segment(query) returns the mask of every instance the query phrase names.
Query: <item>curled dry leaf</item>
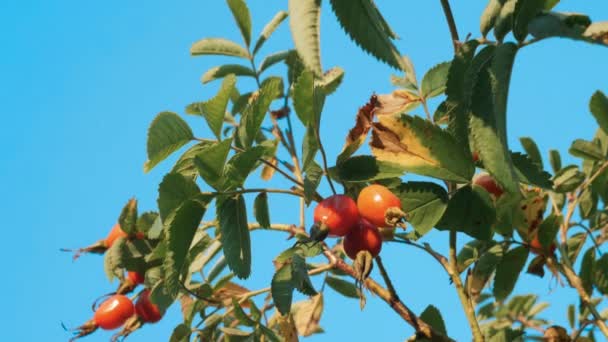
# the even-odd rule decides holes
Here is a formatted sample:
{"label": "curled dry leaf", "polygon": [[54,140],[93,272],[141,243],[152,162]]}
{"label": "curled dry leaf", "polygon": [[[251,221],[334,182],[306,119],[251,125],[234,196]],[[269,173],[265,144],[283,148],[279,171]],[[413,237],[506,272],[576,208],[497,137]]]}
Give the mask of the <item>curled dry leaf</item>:
{"label": "curled dry leaf", "polygon": [[319,324],[324,307],[323,297],[321,293],[320,293],[306,300],[296,303],[292,306],[292,313],[297,331],[300,336],[306,337],[318,332],[322,331]]}
{"label": "curled dry leaf", "polygon": [[390,94],[380,95],[377,96],[378,103],[377,107],[374,111],[374,115],[394,115],[406,112],[414,108],[420,104],[420,98],[416,95],[404,89],[397,89]]}
{"label": "curled dry leaf", "polygon": [[[227,307],[232,305],[232,298],[238,298],[243,295],[249,292],[249,290],[233,282],[228,282],[214,293],[211,299],[215,302],[222,302],[223,306]],[[245,302],[240,305],[244,308],[248,308],[250,305],[248,301]]]}
{"label": "curled dry leaf", "polygon": [[543,220],[543,215],[545,212],[547,204],[547,195],[542,192],[539,188],[523,188],[523,200],[521,201],[517,221],[518,232],[525,241],[530,241],[535,236],[537,228]]}
{"label": "curled dry leaf", "polygon": [[338,163],[345,160],[353,154],[364,142],[368,133],[372,126],[374,109],[378,106],[378,99],[376,95],[372,95],[369,101],[363,106],[359,108],[356,118],[356,124],[348,133],[344,147],[338,158]]}

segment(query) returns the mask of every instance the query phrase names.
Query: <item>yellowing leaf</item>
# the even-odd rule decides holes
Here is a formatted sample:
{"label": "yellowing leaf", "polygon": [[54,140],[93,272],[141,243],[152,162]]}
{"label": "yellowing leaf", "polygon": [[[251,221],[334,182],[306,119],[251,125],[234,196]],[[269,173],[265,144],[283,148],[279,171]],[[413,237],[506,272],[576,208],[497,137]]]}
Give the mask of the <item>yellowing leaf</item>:
{"label": "yellowing leaf", "polygon": [[422,118],[405,115],[398,116],[390,115],[379,116],[379,123],[373,123],[371,147],[372,152],[377,159],[401,166],[406,171],[446,180],[460,182],[469,182],[474,172],[474,166],[470,158],[467,158],[464,147],[458,144],[450,134]]}
{"label": "yellowing leaf", "polygon": [[547,195],[540,190],[540,188],[524,188],[523,191],[523,199],[522,199],[514,222],[519,233],[525,241],[530,241],[537,228],[543,220],[543,215],[546,209],[547,203]]}
{"label": "yellowing leaf", "polygon": [[359,108],[356,118],[356,124],[349,132],[344,146],[340,154],[337,159],[337,164],[340,164],[353,154],[365,141],[367,135],[372,126],[374,111],[378,105],[378,99],[376,95],[373,95],[365,105]]}

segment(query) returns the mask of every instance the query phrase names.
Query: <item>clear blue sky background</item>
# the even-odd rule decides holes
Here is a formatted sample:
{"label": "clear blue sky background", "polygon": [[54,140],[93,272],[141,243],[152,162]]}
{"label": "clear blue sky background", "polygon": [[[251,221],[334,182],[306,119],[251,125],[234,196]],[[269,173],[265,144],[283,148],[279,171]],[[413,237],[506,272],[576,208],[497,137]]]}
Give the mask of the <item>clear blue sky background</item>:
{"label": "clear blue sky background", "polygon": [[[190,58],[188,52],[191,44],[202,37],[218,36],[241,40],[224,1],[53,1],[25,0],[0,2],[0,34],[3,53],[0,57],[0,98],[2,106],[0,178],[3,237],[2,260],[3,326],[0,341],[65,341],[69,336],[59,325],[61,321],[73,327],[90,317],[90,303],[97,297],[113,290],[117,284],[109,284],[104,276],[101,256],[86,256],[72,264],[71,255],[59,252],[59,248],[84,246],[105,236],[128,197],[137,196],[142,210],[154,210],[157,185],[171,163],[166,163],[144,176],[146,130],[153,117],[163,109],[182,113],[186,103],[209,98],[217,90],[218,83],[202,86],[198,77],[211,66],[234,61],[221,58]],[[519,150],[519,136],[534,136],[543,154],[553,147],[565,152],[573,138],[591,137],[597,125],[588,113],[588,98],[597,89],[607,90],[605,62],[608,58],[608,49],[565,40],[552,40],[524,49],[517,58],[509,103],[509,130],[512,149]],[[326,1],[322,21],[322,51],[324,68],[340,65],[347,71],[342,87],[327,102],[321,130],[331,159],[338,153],[356,111],[373,92],[384,93],[393,89],[388,80],[392,70],[362,52],[341,32]],[[382,253],[402,299],[418,313],[431,303],[441,309],[447,321],[449,334],[464,342],[470,335],[454,291],[440,267],[421,252],[398,245],[386,245]],[[377,1],[399,37],[398,48],[414,60],[419,77],[434,64],[451,59],[452,48],[438,1]],[[314,341],[379,339],[399,342],[413,333],[380,299],[369,296],[367,309],[359,311],[357,301],[340,298],[328,292],[322,324],[328,331],[309,340]],[[291,243],[269,233],[254,233],[254,274],[247,286],[253,289],[268,285],[272,271],[271,258]],[[554,303],[545,316],[555,322],[565,322],[565,305],[575,302],[572,290],[558,288],[549,278],[539,279],[524,275],[516,290],[533,290]],[[486,1],[454,1],[455,16],[462,36],[469,32],[478,35],[478,18]],[[132,341],[167,340],[180,315],[175,305],[165,320],[131,336]],[[594,20],[608,20],[608,2],[563,0],[559,10],[589,13]],[[286,1],[249,1],[254,17],[254,37],[277,10],[286,8]],[[282,197],[271,200],[273,220],[280,222],[297,222],[297,201]],[[285,24],[265,46],[261,55],[293,46]],[[447,249],[446,233],[431,233],[424,239],[443,251]],[[202,120],[188,118],[198,136],[209,135]],[[87,341],[106,341],[110,335],[101,331]],[[239,86],[251,89],[252,84],[242,81]]]}

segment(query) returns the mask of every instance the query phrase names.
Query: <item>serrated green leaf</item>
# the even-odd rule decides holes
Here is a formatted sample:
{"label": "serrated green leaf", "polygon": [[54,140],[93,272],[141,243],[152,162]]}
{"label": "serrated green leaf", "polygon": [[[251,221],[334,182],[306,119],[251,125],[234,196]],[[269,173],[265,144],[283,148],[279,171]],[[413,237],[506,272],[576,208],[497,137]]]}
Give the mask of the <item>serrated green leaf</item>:
{"label": "serrated green leaf", "polygon": [[191,328],[188,326],[184,324],[179,324],[179,325],[175,327],[170,337],[169,341],[172,342],[186,342],[190,341],[190,336],[192,332]]}
{"label": "serrated green leaf", "polygon": [[193,178],[198,175],[198,171],[194,162],[195,157],[203,150],[203,148],[212,144],[212,142],[205,141],[191,147],[185,152],[180,157],[171,170],[170,173],[179,173],[187,177]]}
{"label": "serrated green leaf", "polygon": [[585,253],[582,260],[580,268],[579,276],[581,280],[583,287],[588,295],[592,295],[593,288],[595,269],[596,256],[594,248],[589,248]]}
{"label": "serrated green leaf", "polygon": [[239,29],[247,46],[251,45],[250,44],[251,38],[251,18],[249,10],[244,0],[227,0],[228,5]]}
{"label": "serrated green leaf", "polygon": [[226,164],[222,175],[219,180],[223,182],[222,187],[223,190],[231,190],[236,188],[242,186],[247,178],[260,164],[259,160],[265,153],[265,146],[257,146],[247,150],[235,154]]}
{"label": "serrated green leaf", "polygon": [[475,265],[471,273],[471,276],[467,278],[467,287],[474,300],[481,292],[484,289],[486,284],[489,280],[503,256],[503,250],[502,245],[496,244],[483,253]]}
{"label": "serrated green leaf", "polygon": [[511,152],[511,158],[518,180],[523,183],[540,187],[546,189],[552,189],[553,183],[551,180],[551,175],[547,172],[543,170],[526,155],[516,152]]}
{"label": "serrated green leaf", "polygon": [[320,184],[322,178],[324,173],[321,167],[317,163],[312,161],[306,170],[304,180],[304,195],[305,201],[307,205],[311,203],[314,199],[316,194],[316,190]]}
{"label": "serrated green leaf", "polygon": [[586,233],[581,232],[572,235],[568,238],[566,242],[568,254],[568,259],[574,264],[585,242],[586,238]]}
{"label": "serrated green leaf", "polygon": [[230,269],[241,279],[249,277],[251,270],[251,247],[250,234],[247,222],[247,215],[244,197],[241,194],[236,196],[219,198],[217,202],[217,211],[218,225],[220,232],[220,240],[222,244],[224,255]]}
{"label": "serrated green leaf", "polygon": [[579,168],[575,165],[568,165],[557,172],[552,179],[554,184],[554,190],[559,193],[569,192],[577,188],[585,179],[585,174],[579,170]]}
{"label": "serrated green leaf", "polygon": [[559,151],[555,150],[550,150],[549,153],[549,157],[551,166],[554,172],[558,172],[562,167],[561,158]]}
{"label": "serrated green leaf", "polygon": [[176,296],[181,287],[180,282],[180,275],[186,266],[185,263],[188,250],[193,240],[194,236],[209,203],[213,197],[206,195],[200,195],[195,198],[187,200],[180,205],[164,222],[164,231],[168,242],[166,256],[163,263],[163,267],[165,274],[165,281],[166,291],[174,297]]}
{"label": "serrated green leaf", "polygon": [[166,221],[172,212],[179,207],[187,200],[192,198],[200,193],[200,189],[192,179],[176,173],[168,173],[163,179],[159,186],[158,190],[159,194],[157,202],[160,214],[161,220]]}
{"label": "serrated green leaf", "polygon": [[218,93],[211,99],[207,101],[192,104],[186,108],[186,113],[193,114],[202,115],[205,119],[211,130],[219,140],[221,137],[221,131],[225,116],[228,102],[231,94],[235,88],[236,82],[236,77],[233,75],[228,75],[223,81]]}
{"label": "serrated green leaf", "polygon": [[257,195],[254,201],[254,216],[261,227],[266,228],[270,228],[269,208],[268,203],[268,196],[266,192],[262,192]]}
{"label": "serrated green leaf", "polygon": [[608,97],[602,92],[598,90],[592,96],[589,103],[589,108],[592,114],[597,122],[599,126],[604,132],[608,134]]}
{"label": "serrated green leaf", "polygon": [[547,250],[554,242],[563,220],[562,215],[558,216],[551,214],[550,216],[546,217],[543,221],[539,226],[537,236],[539,241],[543,247]]}
{"label": "serrated green leaf", "polygon": [[491,228],[496,220],[496,211],[492,199],[486,190],[479,186],[475,185],[461,188],[455,193],[449,201],[443,217],[436,225],[437,229],[446,230],[454,229],[460,232],[463,232],[472,237],[481,240],[488,240],[492,238],[493,232]]}
{"label": "serrated green leaf", "polygon": [[496,270],[496,275],[493,289],[493,293],[497,301],[504,301],[509,296],[513,289],[526,262],[529,252],[525,246],[519,246],[507,252],[503,257]]}
{"label": "serrated green leaf", "polygon": [[521,137],[520,142],[526,153],[531,161],[538,165],[541,170],[543,169],[543,163],[539,148],[535,142],[531,137]]}
{"label": "serrated green leaf", "polygon": [[465,244],[462,248],[458,254],[457,259],[457,267],[459,273],[463,272],[466,268],[479,259],[487,250],[495,245],[494,241],[473,240]]}
{"label": "serrated green leaf", "polygon": [[137,221],[138,217],[137,206],[137,201],[135,198],[131,198],[123,208],[120,215],[119,214],[118,222],[122,230],[129,235],[134,234],[137,230]]}
{"label": "serrated green leaf", "polygon": [[350,282],[343,279],[332,276],[328,276],[326,279],[326,284],[331,288],[340,294],[346,297],[351,298],[359,298],[359,293],[357,288],[355,284]]}
{"label": "serrated green leaf", "polygon": [[334,67],[329,70],[325,72],[320,80],[315,80],[315,88],[321,89],[324,95],[327,96],[335,92],[341,83],[343,79],[344,74],[344,70],[340,67]]}
{"label": "serrated green leaf", "polygon": [[311,125],[309,125],[306,130],[302,145],[302,166],[304,171],[308,170],[311,167],[315,160],[316,155],[319,149],[319,143],[317,138],[317,134],[315,128]]}
{"label": "serrated green leaf", "polygon": [[198,172],[205,182],[216,189],[220,189],[222,180],[222,176],[224,168],[230,149],[232,142],[231,138],[223,141],[202,147],[194,159],[194,165],[196,165]]}
{"label": "serrated green leaf", "polygon": [[468,157],[465,149],[446,131],[419,117],[404,115],[397,117],[389,115],[379,116],[379,123],[373,123],[372,138],[370,144],[372,152],[378,160],[396,164],[404,170],[421,175],[428,176],[450,181],[463,182],[468,182],[474,174],[474,166],[472,159]]}
{"label": "serrated green leaf", "polygon": [[516,195],[519,191],[519,185],[508,148],[506,132],[506,107],[511,71],[517,49],[516,44],[508,43],[497,46],[494,52],[494,56],[491,63],[487,63],[480,71],[472,100],[470,125],[471,137],[476,150],[486,169],[506,192]]}
{"label": "serrated green leaf", "polygon": [[599,197],[597,193],[588,187],[583,190],[583,191],[579,197],[579,204],[580,214],[582,218],[587,219],[596,212]]}
{"label": "serrated green leaf", "polygon": [[525,39],[528,33],[528,24],[544,9],[545,5],[545,0],[526,0],[524,1],[517,1],[514,11],[513,18],[513,33],[516,39],[521,42]]}
{"label": "serrated green leaf", "polygon": [[289,22],[293,41],[298,54],[307,68],[314,72],[315,75],[320,76],[322,73],[320,50],[320,12],[321,0],[288,0]]}
{"label": "serrated green leaf", "polygon": [[162,112],[153,120],[148,130],[147,145],[147,151],[148,159],[144,165],[144,172],[148,172],[160,162],[194,138],[193,134],[187,123],[176,114],[171,112]]}
{"label": "serrated green leaf", "polygon": [[232,303],[234,310],[235,318],[239,320],[239,323],[249,327],[252,327],[256,325],[256,322],[251,318],[245,312],[239,303],[238,299],[234,297],[232,299]]}
{"label": "serrated green leaf", "polygon": [[604,295],[608,294],[608,254],[603,254],[595,263],[593,270],[594,277],[593,281],[595,286],[600,293]]}
{"label": "serrated green leaf", "polygon": [[481,16],[480,23],[480,31],[483,37],[486,37],[488,33],[493,27],[502,7],[505,0],[489,0],[488,4],[485,8]]}
{"label": "serrated green leaf", "polygon": [[194,43],[191,48],[190,52],[192,56],[209,55],[220,55],[238,57],[249,59],[249,53],[245,48],[234,42],[223,38],[205,38]]}
{"label": "serrated green leaf", "polygon": [[284,50],[286,51],[282,51],[271,54],[265,57],[262,61],[262,62],[258,68],[258,73],[260,74],[267,69],[272,66],[285,60],[293,51],[294,50]]}
{"label": "serrated green leaf", "polygon": [[253,143],[259,132],[261,125],[272,102],[274,100],[283,94],[283,82],[281,78],[277,77],[270,77],[262,82],[258,95],[247,107],[244,111],[242,117],[238,131],[241,144],[245,147],[250,147]]}
{"label": "serrated green leaf", "polygon": [[517,0],[506,0],[503,5],[495,21],[494,28],[494,35],[498,41],[502,42],[507,33],[512,30],[513,24],[513,16],[516,6]]}
{"label": "serrated green leaf", "polygon": [[435,331],[440,333],[447,336],[447,332],[445,324],[440,312],[436,307],[432,305],[428,305],[425,309],[420,315],[420,319],[430,325]]}
{"label": "serrated green leaf", "polygon": [[127,254],[126,245],[126,238],[121,237],[116,239],[110,248],[107,249],[104,254],[104,270],[107,277],[110,282],[115,278],[121,277],[123,275],[123,271],[121,267],[123,264],[123,255]]}
{"label": "serrated green leaf", "polygon": [[344,182],[365,182],[402,176],[404,172],[403,168],[399,165],[381,161],[372,156],[356,156],[347,159],[337,166],[330,168],[329,172],[332,177]]}
{"label": "serrated green leaf", "polygon": [[421,82],[420,96],[424,98],[430,98],[435,97],[445,92],[446,86],[449,71],[451,63],[449,62],[445,62],[437,65],[430,69],[424,76]]}
{"label": "serrated green leaf", "polygon": [[408,222],[412,225],[418,234],[422,236],[432,229],[441,218],[447,208],[448,202],[448,196],[446,191],[440,186],[434,183],[426,182],[408,182],[400,185],[395,192],[401,201],[402,210],[406,213]]}
{"label": "serrated green leaf", "polygon": [[284,11],[279,11],[266,25],[263,29],[256,43],[253,52],[254,56],[265,42],[272,34],[284,20],[288,15],[288,13]]}
{"label": "serrated green leaf", "polygon": [[581,139],[574,140],[569,149],[569,153],[574,156],[594,161],[598,161],[603,160],[605,156],[602,152],[601,148],[596,144],[592,142]]}
{"label": "serrated green leaf", "polygon": [[345,32],[363,49],[378,59],[397,69],[403,69],[400,56],[401,56],[391,39],[394,39],[394,35],[373,1],[369,0],[330,0],[332,8]]}
{"label": "serrated green leaf", "polygon": [[293,86],[293,105],[297,115],[301,122],[307,127],[313,121],[313,117],[315,116],[314,99],[313,101],[314,93],[314,74],[310,71],[304,70],[300,76],[297,79]]}
{"label": "serrated green leaf", "polygon": [[236,64],[224,64],[226,65],[217,66],[210,69],[204,73],[201,77],[201,83],[206,84],[215,80],[220,79],[232,74],[236,76],[240,76],[255,77],[256,73],[250,68],[242,65]]}
{"label": "serrated green leaf", "polygon": [[277,270],[272,279],[271,286],[271,294],[277,310],[284,316],[290,312],[295,285],[293,279],[291,263],[286,263]]}
{"label": "serrated green leaf", "polygon": [[296,251],[291,258],[292,272],[294,285],[297,290],[304,294],[308,296],[313,296],[317,294],[317,292],[312,284],[309,276],[305,257]]}

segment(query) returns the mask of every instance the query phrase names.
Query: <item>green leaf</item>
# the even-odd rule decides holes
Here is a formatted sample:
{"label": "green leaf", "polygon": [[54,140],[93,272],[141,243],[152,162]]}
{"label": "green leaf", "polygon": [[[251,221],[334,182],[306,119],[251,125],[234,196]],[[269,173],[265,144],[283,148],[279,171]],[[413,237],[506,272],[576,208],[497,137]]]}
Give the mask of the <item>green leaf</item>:
{"label": "green leaf", "polygon": [[449,71],[451,63],[449,62],[445,62],[437,65],[430,69],[424,76],[421,82],[420,95],[424,98],[430,98],[435,97],[445,92],[446,86]]}
{"label": "green leaf", "polygon": [[370,0],[330,0],[332,8],[345,32],[363,49],[378,59],[397,69],[402,69],[401,55],[391,40],[395,38],[395,36],[376,6],[374,2]]}
{"label": "green leaf", "polygon": [[528,27],[529,33],[533,35],[536,39],[542,39],[552,37],[563,37],[578,40],[583,40],[596,43],[598,43],[592,39],[584,36],[585,31],[591,23],[589,16],[575,13],[567,13],[549,12],[535,18],[529,23]]}
{"label": "green leaf", "polygon": [[585,242],[586,238],[586,233],[581,232],[571,235],[567,240],[566,244],[568,253],[568,257],[571,263],[575,263],[577,257]]}
{"label": "green leaf", "polygon": [[471,275],[467,280],[467,287],[473,297],[479,296],[481,292],[485,287],[491,276],[502,259],[504,251],[500,244],[496,244],[483,253],[473,269]]}
{"label": "green leaf", "polygon": [[254,201],[254,215],[257,221],[261,227],[266,228],[270,228],[270,224],[268,200],[268,196],[266,192],[262,192],[257,195]]}
{"label": "green leaf", "polygon": [[282,51],[271,54],[265,57],[262,61],[262,62],[258,68],[258,73],[261,73],[260,74],[265,70],[273,65],[283,61],[291,54],[293,50],[284,50],[286,51]]}
{"label": "green leaf", "polygon": [[217,205],[217,211],[218,225],[220,233],[220,240],[222,243],[224,255],[230,269],[241,279],[249,277],[251,270],[251,247],[250,234],[247,222],[247,215],[244,197],[240,195],[229,197],[224,197],[218,198]]}
{"label": "green leaf", "polygon": [[445,324],[440,312],[436,307],[432,305],[428,305],[425,309],[420,315],[420,319],[430,325],[435,331],[440,333],[447,336],[447,332]]}
{"label": "green leaf", "polygon": [[518,279],[520,273],[525,265],[529,251],[525,246],[519,246],[507,252],[503,257],[496,270],[496,275],[494,283],[493,293],[497,301],[504,301],[511,293]]}
{"label": "green leaf", "polygon": [[315,75],[320,76],[322,71],[320,52],[320,12],[321,0],[288,0],[289,22],[293,41],[298,54],[307,68],[314,72]]}
{"label": "green leaf", "polygon": [[550,163],[554,172],[558,172],[562,167],[561,156],[558,150],[549,150]]}
{"label": "green leaf", "polygon": [[153,229],[159,220],[159,215],[157,212],[149,211],[141,214],[137,220],[136,227],[136,231],[139,232],[147,233]]}
{"label": "green leaf", "polygon": [[190,341],[190,338],[192,331],[190,327],[184,324],[179,324],[179,325],[175,327],[173,331],[169,341],[172,342],[186,342]]}
{"label": "green leaf", "polygon": [[581,263],[579,275],[586,293],[591,296],[593,291],[593,284],[594,280],[596,256],[595,249],[592,247],[587,250],[584,255]]}
{"label": "green leaf", "polygon": [[538,239],[541,244],[544,248],[548,250],[552,243],[554,242],[563,220],[562,216],[557,216],[553,214],[545,218],[538,228]]}
{"label": "green leaf", "polygon": [[328,96],[334,92],[338,88],[341,83],[343,79],[344,74],[344,70],[339,67],[334,67],[324,73],[321,79],[315,82],[315,87],[321,89],[324,95]]}
{"label": "green leaf", "polygon": [[475,167],[466,150],[447,132],[432,123],[417,116],[402,115],[398,117],[390,115],[379,116],[379,123],[373,123],[372,138],[370,145],[373,153],[379,161],[390,162],[399,166],[405,171],[450,181],[463,182],[468,182],[473,175]]}
{"label": "green leaf", "polygon": [[608,134],[608,97],[602,92],[598,90],[593,95],[590,100],[589,105],[590,110],[592,114],[596,120],[599,126],[604,132]]}
{"label": "green leaf", "polygon": [[253,52],[254,56],[265,42],[285,19],[288,17],[288,13],[284,11],[279,11],[266,25],[263,29],[256,43]]}
{"label": "green leaf", "polygon": [[198,170],[198,172],[205,182],[216,189],[221,187],[222,177],[224,166],[229,153],[232,142],[231,138],[223,141],[206,146],[201,148],[201,150],[194,159],[194,163]]}
{"label": "green leaf", "polygon": [[582,218],[587,219],[596,212],[598,202],[599,198],[598,193],[592,190],[591,188],[587,187],[583,191],[579,197],[579,204],[580,214]]}
{"label": "green leaf", "polygon": [[520,142],[526,153],[531,160],[533,162],[538,165],[541,170],[543,169],[543,163],[541,155],[538,147],[534,140],[530,137],[521,137]]}
{"label": "green leaf", "polygon": [[492,238],[493,232],[491,228],[496,220],[496,211],[492,199],[486,190],[479,186],[475,185],[473,187],[467,186],[460,188],[452,197],[449,201],[446,211],[440,221],[436,225],[438,229],[445,230],[454,229],[458,231],[463,232],[472,237],[481,240],[488,240]]}
{"label": "green leaf", "polygon": [[244,0],[227,0],[228,5],[239,29],[247,46],[251,45],[250,44],[251,38],[251,18],[249,10]]}
{"label": "green leaf", "polygon": [[297,79],[293,86],[293,105],[297,115],[301,122],[306,126],[308,126],[310,122],[314,122],[313,120],[315,111],[313,98],[314,96],[314,74],[310,71],[304,70],[300,76]]}
{"label": "green leaf", "polygon": [[200,193],[200,189],[192,179],[177,173],[168,173],[163,179],[159,186],[159,194],[157,202],[162,222],[163,221],[167,220],[171,213],[178,208],[187,200],[192,198],[196,195]]}
{"label": "green leaf", "polygon": [[528,26],[531,21],[544,9],[545,5],[545,0],[527,0],[523,1],[517,1],[514,11],[513,18],[513,33],[516,39],[521,42],[525,39],[528,33]]}
{"label": "green leaf", "polygon": [[292,267],[291,263],[287,263],[277,270],[272,279],[271,286],[271,295],[277,309],[283,316],[290,312],[293,295],[293,291],[295,287],[292,274]]}
{"label": "green leaf", "polygon": [[408,182],[400,185],[395,192],[401,201],[402,210],[407,214],[407,221],[413,226],[417,233],[421,236],[430,231],[441,218],[447,208],[448,202],[448,196],[444,188],[434,183],[426,182]]}
{"label": "green leaf", "polygon": [[179,173],[187,177],[195,178],[198,174],[198,171],[194,162],[196,155],[203,151],[204,147],[211,145],[212,143],[208,141],[204,141],[200,143],[192,146],[185,152],[180,157],[171,170],[171,173]]}
{"label": "green leaf", "polygon": [[110,248],[105,251],[104,256],[104,270],[108,280],[112,281],[115,278],[121,277],[123,273],[121,267],[123,264],[123,258],[128,251],[126,247],[126,239],[122,237],[116,239]]}
{"label": "green leaf", "polygon": [[319,145],[317,137],[315,128],[309,125],[306,130],[302,145],[302,165],[304,171],[307,171],[309,167],[311,167],[315,160],[316,155],[319,149]]}
{"label": "green leaf", "polygon": [[493,27],[502,7],[505,0],[489,0],[488,4],[484,10],[481,17],[480,22],[480,31],[483,37],[486,37],[488,33]]}
{"label": "green leaf", "polygon": [[296,289],[302,293],[309,296],[313,296],[317,294],[317,292],[312,284],[309,276],[305,257],[298,252],[293,254],[291,261],[293,278],[293,281]]}
{"label": "green leaf", "polygon": [[492,241],[473,240],[465,244],[462,248],[458,254],[457,259],[457,267],[459,273],[463,272],[466,268],[479,259],[489,248],[493,247],[496,243]]}
{"label": "green leaf", "polygon": [[168,242],[168,249],[164,260],[163,267],[165,274],[165,283],[166,289],[174,298],[180,289],[180,275],[183,269],[187,268],[185,264],[186,256],[195,234],[207,207],[208,203],[212,200],[212,196],[201,195],[196,198],[190,199],[182,203],[164,222],[165,235]]}
{"label": "green leaf", "polygon": [[594,266],[594,284],[597,289],[600,293],[604,295],[608,294],[608,254],[603,254],[596,262]]}
{"label": "green leaf", "polygon": [[316,190],[320,184],[323,175],[323,171],[321,167],[317,163],[313,161],[308,167],[305,174],[304,181],[304,196],[306,204],[309,205],[314,199],[316,194]]}
{"label": "green leaf", "polygon": [[210,55],[219,55],[239,57],[247,59],[249,58],[249,54],[247,50],[238,44],[232,41],[222,38],[206,38],[201,40],[200,40],[193,44],[190,50],[191,56]]}
{"label": "green leaf", "polygon": [[506,130],[506,107],[511,71],[517,49],[516,44],[508,43],[497,46],[494,52],[494,56],[491,63],[487,63],[480,71],[472,100],[472,114],[470,124],[471,137],[476,150],[486,169],[506,192],[513,194],[519,193],[519,185],[508,148]]}
{"label": "green leaf", "polygon": [[205,119],[211,130],[219,140],[221,137],[221,131],[225,116],[228,102],[231,94],[235,88],[236,82],[236,77],[233,75],[229,75],[224,79],[220,88],[215,97],[207,101],[192,104],[186,108],[186,113],[193,114],[202,115]]}
{"label": "green leaf", "polygon": [[330,168],[330,175],[339,180],[345,182],[367,182],[377,180],[402,176],[404,172],[403,168],[401,166],[390,163],[377,160],[374,156],[356,156],[347,159],[337,166]]}
{"label": "green leaf", "polygon": [[503,5],[495,21],[494,28],[494,34],[497,40],[501,42],[509,31],[511,31],[513,24],[513,16],[516,6],[517,0],[506,0]]}
{"label": "green leaf", "polygon": [[273,100],[283,94],[283,82],[281,78],[277,77],[270,77],[262,82],[259,93],[253,102],[248,105],[243,114],[238,132],[239,132],[240,141],[244,147],[250,147],[258,134],[259,130]]}
{"label": "green leaf", "polygon": [[176,114],[171,112],[162,112],[153,120],[148,130],[147,149],[148,160],[144,163],[144,172],[148,172],[160,162],[194,138],[193,134],[187,123]]}
{"label": "green leaf", "polygon": [[546,189],[553,189],[553,183],[551,180],[551,175],[547,172],[543,170],[526,155],[516,152],[511,152],[511,158],[515,171],[520,182],[531,185],[537,186]]}
{"label": "green leaf", "polygon": [[575,327],[575,307],[573,304],[569,304],[571,305],[568,305],[567,312],[568,321],[571,329],[574,329]]}
{"label": "green leaf", "polygon": [[231,190],[243,186],[247,177],[260,165],[259,160],[264,154],[265,150],[265,146],[257,146],[248,150],[235,154],[226,164],[221,178],[219,179],[223,182],[222,189],[225,190]]}
{"label": "green leaf", "polygon": [[568,152],[573,156],[594,161],[604,160],[604,155],[600,147],[596,144],[592,142],[581,139],[577,139],[573,141],[573,142]]}
{"label": "green leaf", "polygon": [[256,322],[250,318],[248,314],[246,314],[236,297],[232,297],[232,302],[234,310],[235,318],[239,320],[239,323],[249,327],[252,327],[256,325]]}
{"label": "green leaf", "polygon": [[346,297],[351,298],[359,298],[359,293],[357,288],[355,284],[337,277],[331,276],[326,277],[326,284],[331,288],[340,294]]}
{"label": "green leaf", "polygon": [[137,221],[138,217],[137,206],[137,201],[135,198],[131,198],[123,208],[119,217],[118,222],[122,230],[129,235],[134,234],[137,230]]}
{"label": "green leaf", "polygon": [[554,188],[556,192],[560,193],[564,193],[572,191],[576,189],[585,179],[585,174],[579,170],[576,165],[568,165],[557,172],[552,179],[554,184]]}
{"label": "green leaf", "polygon": [[255,71],[248,67],[242,65],[236,64],[224,64],[226,65],[217,66],[210,69],[204,73],[201,77],[201,81],[204,85],[212,81],[223,78],[233,73],[236,76],[240,76],[255,77],[256,74]]}

